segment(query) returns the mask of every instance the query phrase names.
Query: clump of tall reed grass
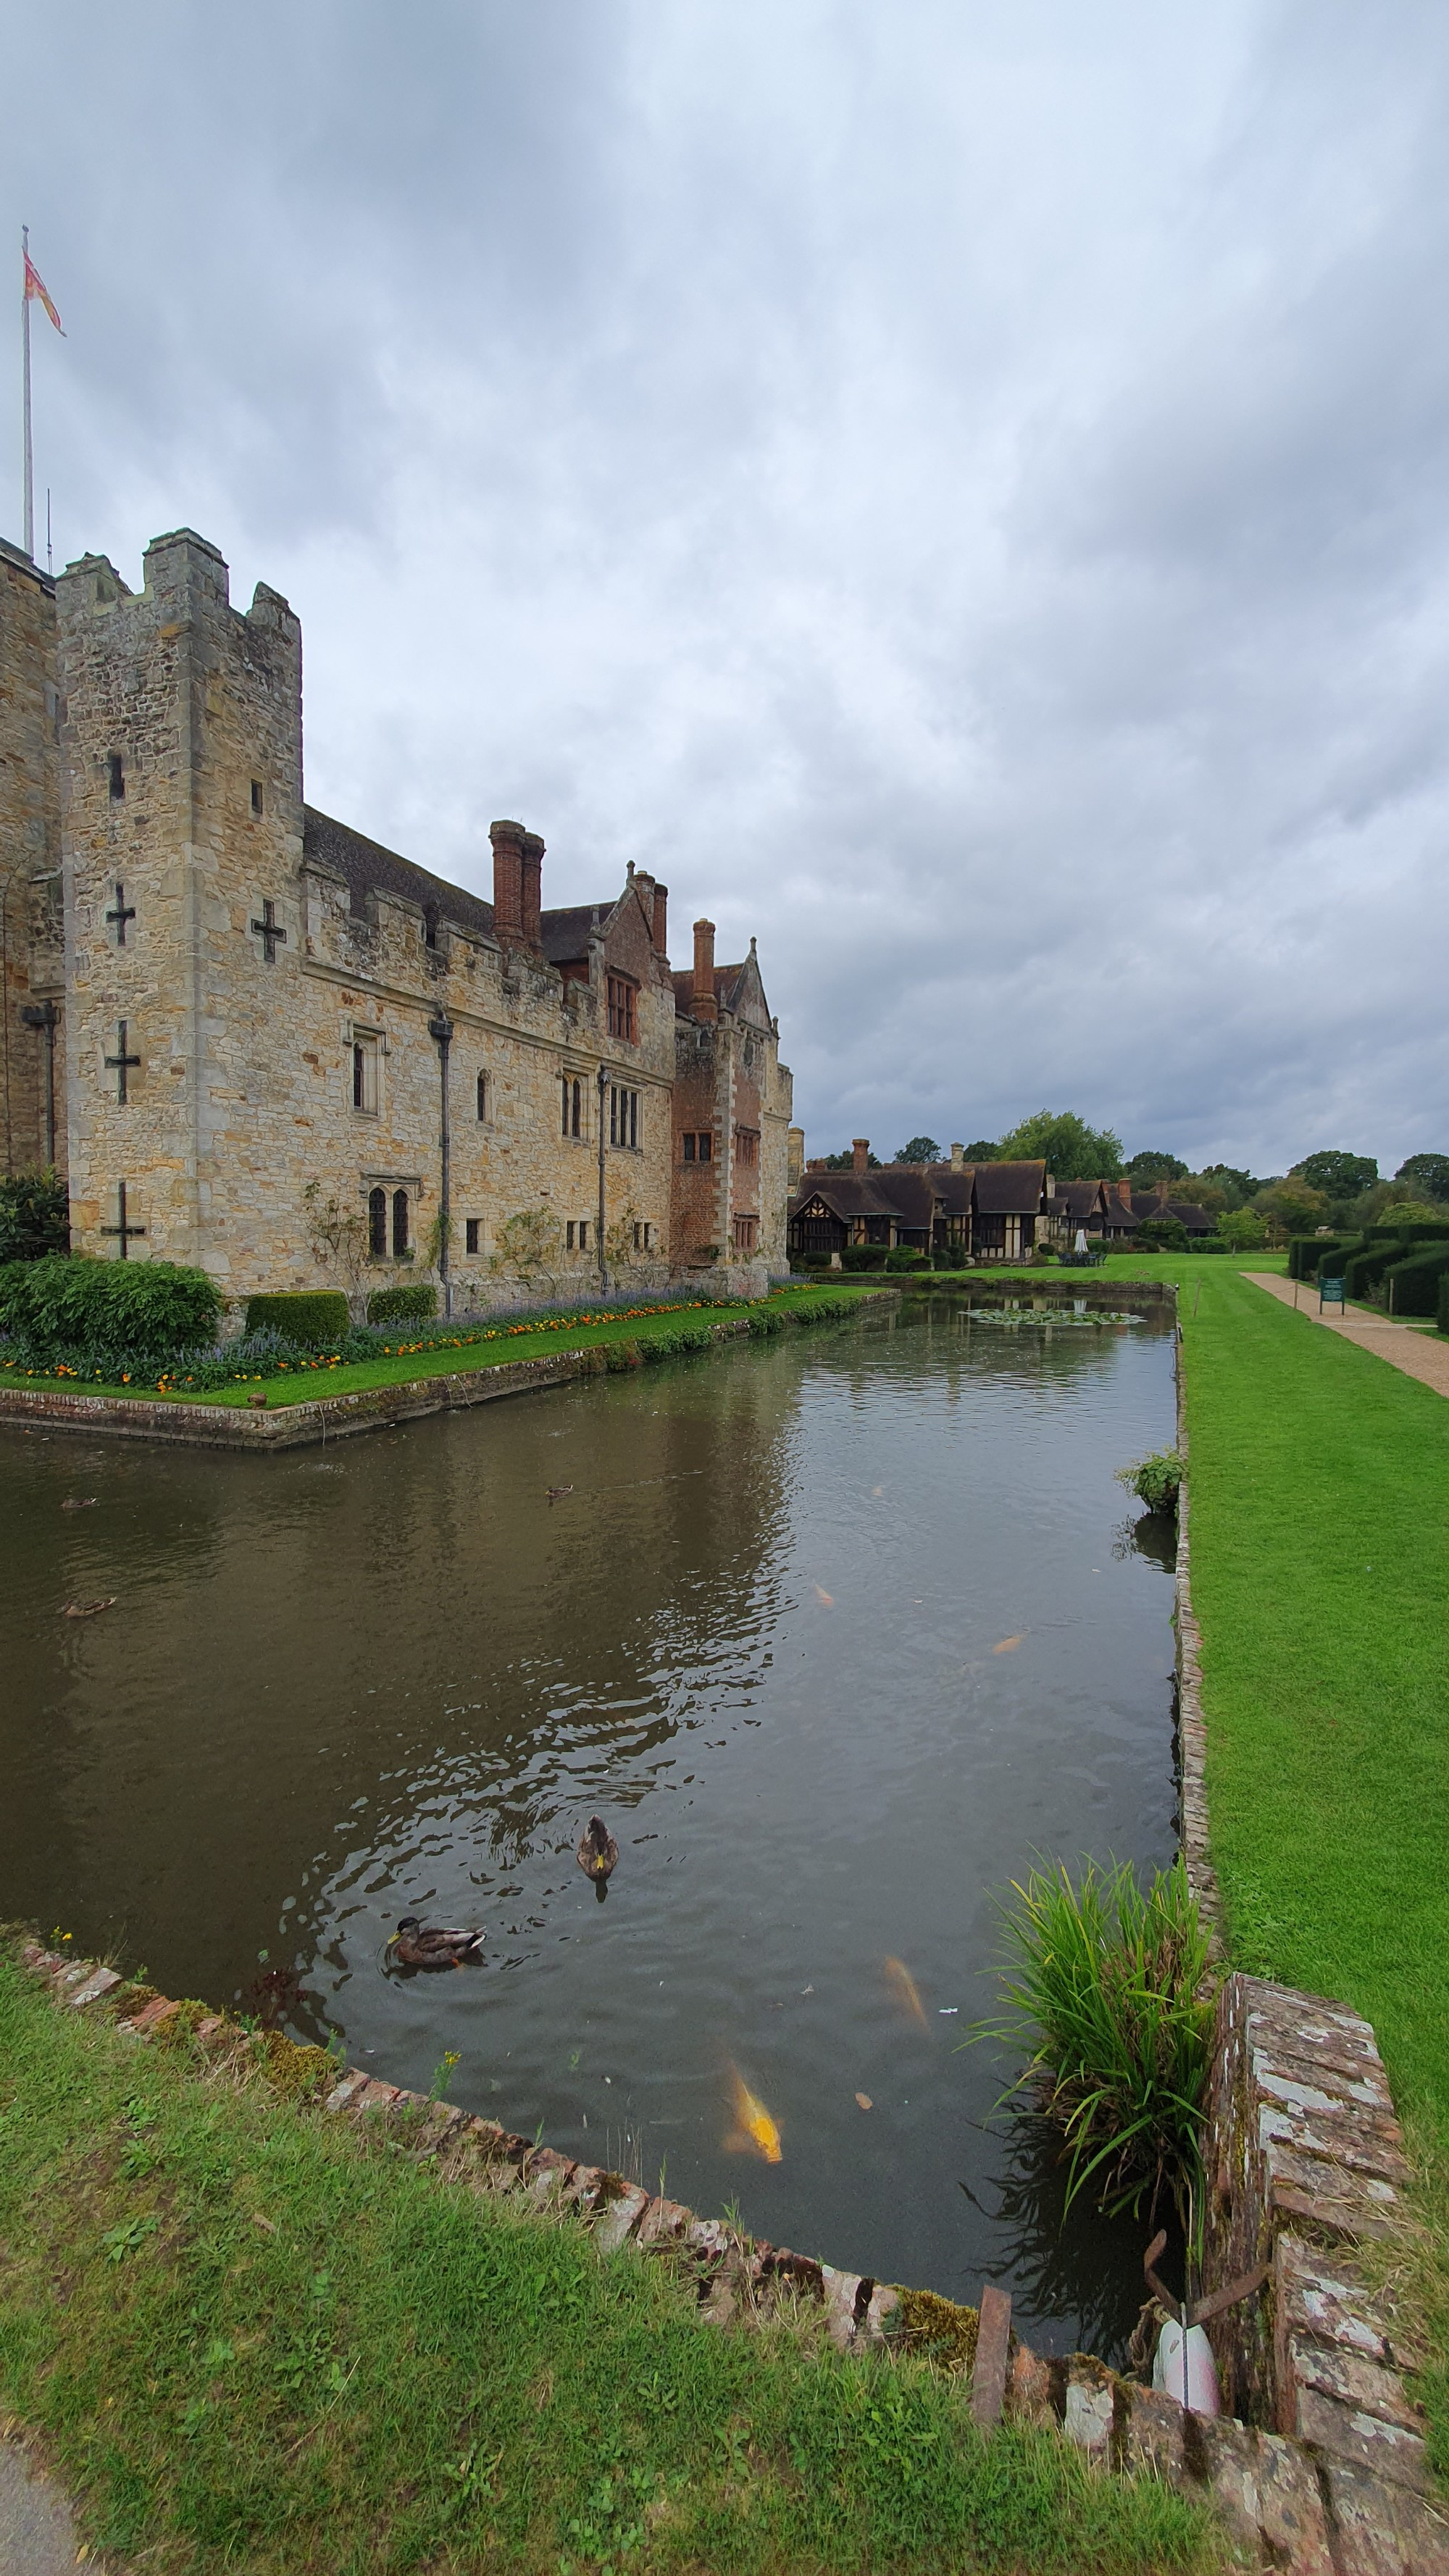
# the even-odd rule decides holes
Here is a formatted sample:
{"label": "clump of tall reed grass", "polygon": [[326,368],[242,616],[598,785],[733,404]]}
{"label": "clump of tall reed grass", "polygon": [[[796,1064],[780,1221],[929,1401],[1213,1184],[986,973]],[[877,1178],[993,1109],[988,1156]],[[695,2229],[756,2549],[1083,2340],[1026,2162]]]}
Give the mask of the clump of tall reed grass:
{"label": "clump of tall reed grass", "polygon": [[1028,2049],[1027,2063],[1002,2100],[1019,2096],[1061,2131],[1069,2163],[1067,2204],[1089,2187],[1106,2215],[1157,2206],[1166,2193],[1183,2219],[1199,2196],[1200,2154],[1214,2014],[1209,1938],[1180,1859],[1142,1888],[1130,1863],[1102,1871],[1090,1863],[1076,1885],[1064,1864],[1031,1872],[1002,1909],[1008,1953],[1000,1971],[1005,2009],[974,2028],[971,2041],[988,2038]]}

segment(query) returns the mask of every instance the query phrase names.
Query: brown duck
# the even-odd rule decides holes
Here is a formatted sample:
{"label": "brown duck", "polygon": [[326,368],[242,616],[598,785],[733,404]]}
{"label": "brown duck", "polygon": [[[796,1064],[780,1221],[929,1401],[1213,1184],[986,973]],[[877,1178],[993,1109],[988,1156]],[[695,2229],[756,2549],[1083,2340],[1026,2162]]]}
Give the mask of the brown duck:
{"label": "brown duck", "polygon": [[576,1857],[579,1867],[596,1883],[601,1893],[605,1882],[611,1877],[619,1858],[617,1841],[608,1832],[602,1820],[596,1815],[590,1818],[587,1828],[576,1846]]}
{"label": "brown duck", "polygon": [[465,1958],[479,1955],[484,1936],[482,1930],[472,1931],[451,1927],[424,1926],[418,1918],[411,1915],[400,1919],[389,1946],[400,1964],[415,1969],[441,1969],[461,1967]]}

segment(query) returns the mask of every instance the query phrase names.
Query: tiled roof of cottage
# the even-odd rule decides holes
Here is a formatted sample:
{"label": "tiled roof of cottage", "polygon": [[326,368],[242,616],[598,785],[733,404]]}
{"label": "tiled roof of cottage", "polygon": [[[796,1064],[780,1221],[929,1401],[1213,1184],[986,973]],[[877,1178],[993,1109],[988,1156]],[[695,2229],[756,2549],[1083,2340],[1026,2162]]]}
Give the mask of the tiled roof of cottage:
{"label": "tiled roof of cottage", "polygon": [[982,1163],[975,1166],[976,1209],[979,1214],[1000,1214],[1035,1215],[1040,1207],[1044,1185],[1046,1165],[1042,1160],[1017,1162]]}

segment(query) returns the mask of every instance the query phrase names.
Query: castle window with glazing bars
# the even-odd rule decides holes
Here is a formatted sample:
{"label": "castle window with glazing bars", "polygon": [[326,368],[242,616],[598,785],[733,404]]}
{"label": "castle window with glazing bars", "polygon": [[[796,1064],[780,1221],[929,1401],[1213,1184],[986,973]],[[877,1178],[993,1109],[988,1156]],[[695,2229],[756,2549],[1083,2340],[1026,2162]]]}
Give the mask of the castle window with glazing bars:
{"label": "castle window with glazing bars", "polygon": [[475,1218],[467,1218],[465,1224],[466,1252],[470,1255],[478,1255],[482,1248],[481,1236],[482,1228],[482,1220]]}
{"label": "castle window with glazing bars", "polygon": [[610,974],[607,979],[607,1015],[609,1036],[637,1044],[636,987],[628,979]]}
{"label": "castle window with glazing bars", "polygon": [[402,1258],[409,1250],[409,1199],[406,1189],[397,1189],[392,1196],[392,1249],[394,1257]]}
{"label": "castle window with glazing bars", "polygon": [[739,1126],[735,1131],[737,1160],[742,1165],[754,1165],[758,1163],[760,1135],[758,1131]]}
{"label": "castle window with glazing bars", "polygon": [[369,1252],[372,1258],[385,1258],[387,1247],[387,1199],[385,1190],[378,1186],[369,1191],[368,1214]]}
{"label": "castle window with glazing bars", "polygon": [[618,1086],[610,1086],[610,1142],[613,1147],[636,1148],[638,1143],[639,1091]]}
{"label": "castle window with glazing bars", "polygon": [[378,1066],[379,1050],[375,1036],[354,1036],[352,1044],[352,1101],[355,1110],[375,1116],[379,1108]]}
{"label": "castle window with glazing bars", "polygon": [[697,1162],[706,1163],[712,1161],[712,1131],[682,1131],[682,1160],[687,1163]]}
{"label": "castle window with glazing bars", "polygon": [[123,800],[125,795],[125,781],[123,757],[119,752],[113,751],[107,755],[108,765],[109,795],[112,801]]}
{"label": "castle window with glazing bars", "polygon": [[562,1134],[565,1138],[579,1139],[581,1135],[582,1084],[580,1078],[564,1075],[561,1079],[562,1103]]}
{"label": "castle window with glazing bars", "polygon": [[479,1122],[486,1122],[489,1113],[488,1106],[488,1077],[485,1071],[479,1071],[476,1078],[476,1114]]}

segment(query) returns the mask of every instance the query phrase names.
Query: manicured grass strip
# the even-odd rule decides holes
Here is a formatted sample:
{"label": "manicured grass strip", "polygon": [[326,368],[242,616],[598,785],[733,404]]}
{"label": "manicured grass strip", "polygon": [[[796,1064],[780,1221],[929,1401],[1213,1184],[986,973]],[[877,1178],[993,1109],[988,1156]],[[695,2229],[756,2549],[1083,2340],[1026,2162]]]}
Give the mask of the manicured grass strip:
{"label": "manicured grass strip", "polygon": [[1194,1299],[1183,1294],[1194,1606],[1202,1629],[1210,1834],[1235,1964],[1351,2005],[1373,2021],[1399,2106],[1411,2115],[1433,2182],[1419,2200],[1438,2298],[1430,2301],[1431,2365],[1422,2382],[1436,2466],[1449,2475],[1449,2261],[1441,2231],[1449,2196],[1449,1748],[1444,1632],[1449,1565],[1444,1503],[1449,1471],[1449,1401],[1220,1268]]}
{"label": "manicured grass strip", "polygon": [[[632,1319],[626,1311],[592,1324],[554,1318],[525,1333],[505,1326],[494,1339],[462,1331],[444,1344],[427,1347],[400,1338],[394,1356],[352,1363],[300,1360],[283,1374],[237,1380],[217,1388],[197,1390],[169,1386],[160,1394],[153,1385],[101,1383],[72,1373],[55,1379],[0,1370],[0,1387],[13,1384],[33,1391],[91,1395],[115,1399],[245,1407],[252,1393],[265,1386],[269,1408],[406,1383],[433,1374],[451,1374],[556,1357],[561,1351],[647,1340],[682,1326],[705,1326],[746,1317],[752,1308],[737,1300],[711,1305],[662,1307]],[[818,1302],[823,1290],[815,1287],[777,1291],[761,1304],[784,1314],[796,1314]],[[831,1281],[825,1294],[879,1294],[880,1279]]]}
{"label": "manicured grass strip", "polygon": [[443,2186],[400,2152],[277,2101],[263,2083],[200,2082],[184,2049],[147,2048],[55,2007],[0,1953],[0,2245],[0,2388],[6,2405],[39,2430],[77,2496],[94,2546],[143,2554],[148,2570],[246,2568],[254,2576],[379,2576],[379,2571],[615,2567],[752,2572],[881,2569],[1160,2570],[1216,2563],[1204,2517],[1161,2487],[1095,2476],[1056,2438],[1004,2430],[986,2447],[970,2427],[964,2390],[917,2362],[846,2362],[805,2332],[723,2333],[700,2324],[691,2289],[631,2250],[604,2262],[581,2231]]}

